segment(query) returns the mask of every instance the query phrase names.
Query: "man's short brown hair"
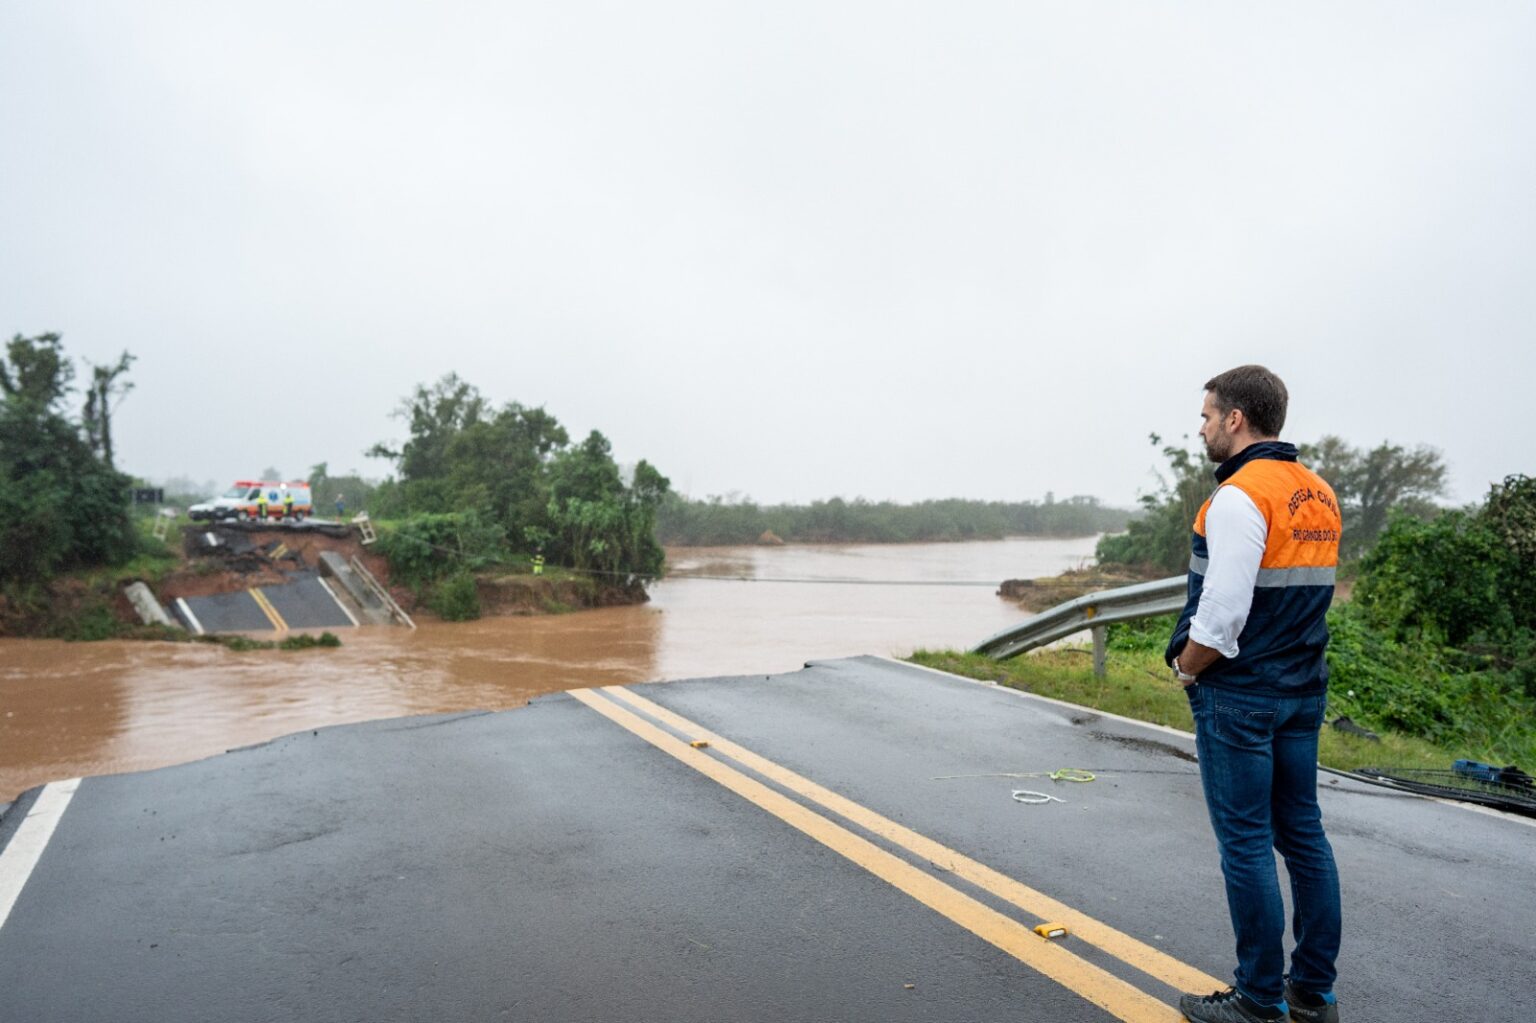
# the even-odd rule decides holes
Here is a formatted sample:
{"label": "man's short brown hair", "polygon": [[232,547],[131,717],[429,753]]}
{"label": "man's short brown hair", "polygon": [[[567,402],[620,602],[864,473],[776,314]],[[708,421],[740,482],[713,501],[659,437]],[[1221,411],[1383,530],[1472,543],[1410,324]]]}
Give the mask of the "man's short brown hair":
{"label": "man's short brown hair", "polygon": [[1214,377],[1203,386],[1205,390],[1213,393],[1216,405],[1224,415],[1235,408],[1242,411],[1252,431],[1261,437],[1277,437],[1285,423],[1288,401],[1288,392],[1282,380],[1264,366],[1251,364],[1236,367]]}

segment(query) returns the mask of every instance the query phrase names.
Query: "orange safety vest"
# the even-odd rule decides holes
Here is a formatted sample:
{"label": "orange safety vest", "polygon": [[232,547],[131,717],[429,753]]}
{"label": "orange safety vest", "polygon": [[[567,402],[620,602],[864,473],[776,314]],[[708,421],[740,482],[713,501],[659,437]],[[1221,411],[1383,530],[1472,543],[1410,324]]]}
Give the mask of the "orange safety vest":
{"label": "orange safety vest", "polygon": [[[1342,519],[1335,493],[1321,477],[1295,460],[1295,446],[1278,442],[1263,442],[1249,447],[1217,470],[1219,486],[1235,486],[1251,499],[1269,527],[1248,618],[1238,639],[1239,654],[1233,659],[1222,658],[1199,675],[1201,684],[1286,695],[1317,691],[1325,688],[1328,674],[1324,653],[1328,639],[1326,616],[1335,584]],[[1165,656],[1175,657],[1188,639],[1188,627],[1196,612],[1208,562],[1205,522],[1215,491],[1202,506],[1193,524],[1188,599]]]}

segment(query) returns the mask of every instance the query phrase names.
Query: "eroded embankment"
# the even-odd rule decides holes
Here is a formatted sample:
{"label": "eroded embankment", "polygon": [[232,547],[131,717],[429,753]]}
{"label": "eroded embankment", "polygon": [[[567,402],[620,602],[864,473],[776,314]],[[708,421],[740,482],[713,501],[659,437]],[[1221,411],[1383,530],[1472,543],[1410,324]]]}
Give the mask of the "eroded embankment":
{"label": "eroded embankment", "polygon": [[[204,597],[284,584],[294,572],[318,569],[322,552],[332,551],[348,559],[356,558],[412,616],[432,617],[434,613],[416,590],[392,580],[388,560],[354,536],[334,536],[308,530],[197,526],[183,529],[181,549],[174,560],[141,575],[100,573],[73,575],[0,595],[0,636],[86,640],[117,638],[169,639],[166,629],[144,626],[123,591],[134,581],[146,582],[161,604],[169,606],[178,599]],[[549,575],[487,574],[475,578],[480,612],[487,615],[537,615],[643,603],[648,599],[644,587],[569,575],[557,570]]]}

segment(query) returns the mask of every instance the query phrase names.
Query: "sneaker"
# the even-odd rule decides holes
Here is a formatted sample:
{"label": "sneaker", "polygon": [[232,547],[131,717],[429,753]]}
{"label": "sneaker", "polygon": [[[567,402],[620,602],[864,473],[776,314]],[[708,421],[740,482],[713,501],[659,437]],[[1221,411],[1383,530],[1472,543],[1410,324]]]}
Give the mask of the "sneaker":
{"label": "sneaker", "polygon": [[1186,1018],[1194,1023],[1286,1023],[1286,1014],[1283,1006],[1262,1006],[1243,995],[1233,987],[1204,997],[1188,994],[1181,996],[1178,1007]]}
{"label": "sneaker", "polygon": [[1336,1002],[1296,987],[1287,979],[1285,986],[1285,997],[1289,1006],[1291,1020],[1295,1023],[1339,1023],[1339,1012]]}

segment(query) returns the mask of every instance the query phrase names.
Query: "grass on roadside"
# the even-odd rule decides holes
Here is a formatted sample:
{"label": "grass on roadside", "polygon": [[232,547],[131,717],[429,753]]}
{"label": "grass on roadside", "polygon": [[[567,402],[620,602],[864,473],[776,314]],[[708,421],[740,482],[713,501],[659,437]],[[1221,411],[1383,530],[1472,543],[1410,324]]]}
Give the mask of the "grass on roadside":
{"label": "grass on roadside", "polygon": [[[971,678],[987,680],[1016,689],[1186,731],[1194,730],[1186,695],[1171,679],[1159,653],[1110,650],[1105,680],[1093,676],[1091,651],[1083,647],[1050,648],[1001,662],[979,654],[945,651],[916,650],[908,661]],[[1344,771],[1372,765],[1447,770],[1455,759],[1477,755],[1475,751],[1445,749],[1424,740],[1386,731],[1378,743],[1324,726],[1320,737],[1319,760],[1323,765]]]}
{"label": "grass on roadside", "polygon": [[120,565],[91,568],[72,574],[89,585],[109,584],[114,587],[136,580],[155,582],[181,566],[182,559],[172,545],[179,542],[180,534],[174,526],[170,529],[166,540],[157,539],[153,534],[155,520],[154,516],[140,516],[134,523],[138,538],[138,551],[132,559]]}

